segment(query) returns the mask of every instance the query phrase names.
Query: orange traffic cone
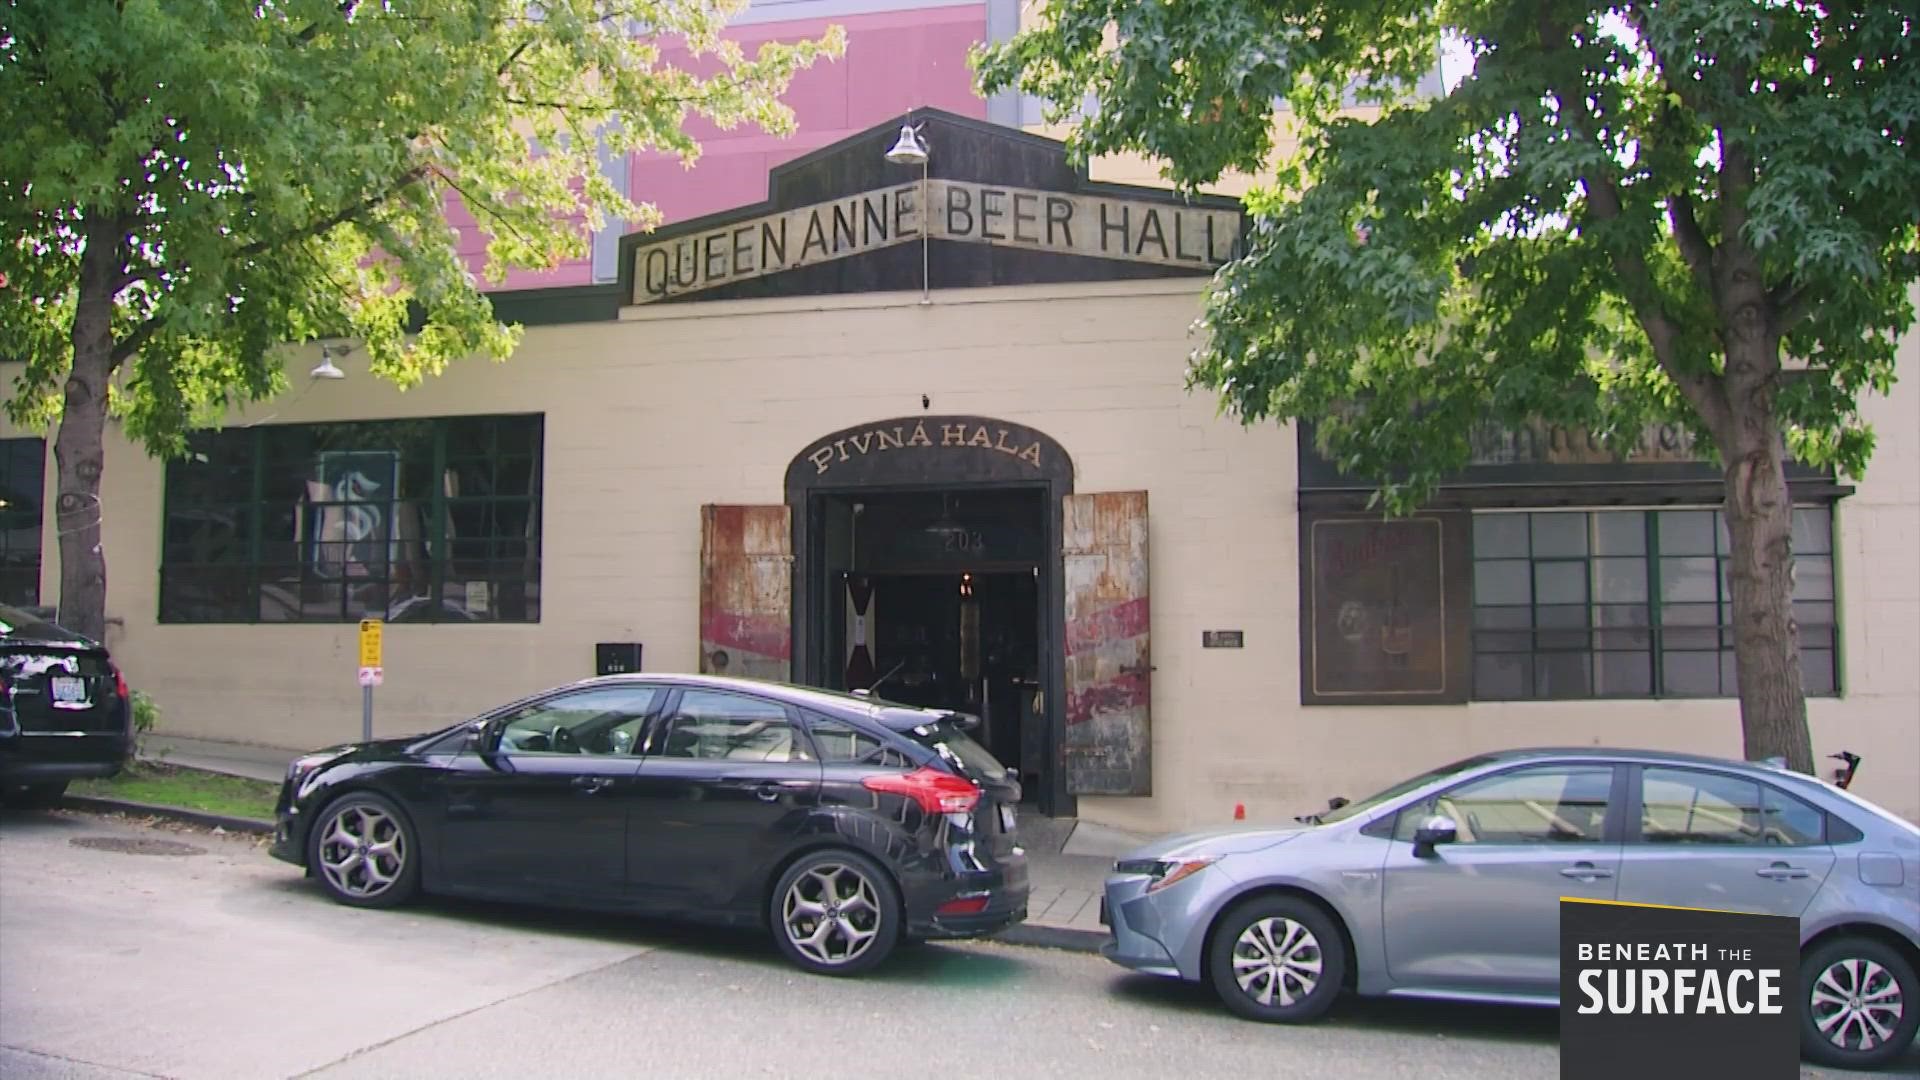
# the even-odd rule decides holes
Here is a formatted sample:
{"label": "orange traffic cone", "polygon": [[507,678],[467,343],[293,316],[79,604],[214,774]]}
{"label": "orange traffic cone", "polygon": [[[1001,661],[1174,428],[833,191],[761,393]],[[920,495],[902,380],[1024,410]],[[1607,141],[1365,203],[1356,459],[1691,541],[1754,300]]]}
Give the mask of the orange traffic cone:
{"label": "orange traffic cone", "polygon": [[1236,803],[1233,816],[1234,820],[1245,820],[1246,814],[1244,803]]}

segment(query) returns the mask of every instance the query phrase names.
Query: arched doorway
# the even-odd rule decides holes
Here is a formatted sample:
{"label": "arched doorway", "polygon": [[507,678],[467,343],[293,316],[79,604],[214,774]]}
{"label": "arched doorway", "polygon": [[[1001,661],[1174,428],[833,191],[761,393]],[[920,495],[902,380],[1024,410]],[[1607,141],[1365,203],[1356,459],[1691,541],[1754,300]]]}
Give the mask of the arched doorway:
{"label": "arched doorway", "polygon": [[797,681],[837,689],[869,689],[894,701],[967,711],[983,718],[975,736],[1019,774],[1029,803],[1050,816],[1074,812],[1062,763],[1064,602],[1061,593],[1061,508],[1073,485],[1073,462],[1053,438],[1023,425],[980,416],[924,415],[863,424],[816,439],[793,458],[784,490],[793,521],[793,675]]}

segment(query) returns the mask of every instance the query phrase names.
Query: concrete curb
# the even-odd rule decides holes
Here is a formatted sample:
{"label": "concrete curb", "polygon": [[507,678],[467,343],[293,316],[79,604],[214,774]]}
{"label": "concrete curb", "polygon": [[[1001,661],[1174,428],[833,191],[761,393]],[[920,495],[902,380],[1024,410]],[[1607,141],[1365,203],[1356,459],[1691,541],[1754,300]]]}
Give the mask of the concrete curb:
{"label": "concrete curb", "polygon": [[85,811],[132,814],[157,817],[208,827],[219,827],[230,833],[269,836],[274,832],[274,823],[253,819],[236,817],[183,808],[94,796],[65,795],[60,802],[63,808]]}
{"label": "concrete curb", "polygon": [[1026,923],[1021,923],[992,936],[994,940],[1008,944],[1096,954],[1109,937],[1105,932],[1082,930]]}

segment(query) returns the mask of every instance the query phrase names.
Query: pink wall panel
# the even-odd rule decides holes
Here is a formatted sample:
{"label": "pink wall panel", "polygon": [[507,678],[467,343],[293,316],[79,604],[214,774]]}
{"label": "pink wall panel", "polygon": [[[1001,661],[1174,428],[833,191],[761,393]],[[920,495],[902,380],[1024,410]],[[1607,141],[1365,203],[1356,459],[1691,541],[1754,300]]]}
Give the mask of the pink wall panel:
{"label": "pink wall panel", "polygon": [[[763,23],[736,28],[728,33],[751,53],[759,42],[817,37],[832,23],[846,28],[849,46],[841,60],[819,64],[796,77],[785,99],[795,112],[799,131],[783,140],[749,127],[724,132],[702,119],[689,119],[688,129],[703,145],[701,160],[691,171],[672,156],[654,152],[635,155],[628,163],[629,195],[637,202],[653,202],[669,224],[765,199],[768,169],[923,105],[985,119],[986,103],[973,92],[965,54],[986,35],[985,6],[976,3],[829,19]],[[500,288],[521,289],[591,284],[591,261],[583,258],[547,272],[512,272]],[[462,232],[461,251],[478,274],[486,240],[465,208],[449,207],[449,218]],[[669,62],[702,68],[682,51],[667,53]]]}

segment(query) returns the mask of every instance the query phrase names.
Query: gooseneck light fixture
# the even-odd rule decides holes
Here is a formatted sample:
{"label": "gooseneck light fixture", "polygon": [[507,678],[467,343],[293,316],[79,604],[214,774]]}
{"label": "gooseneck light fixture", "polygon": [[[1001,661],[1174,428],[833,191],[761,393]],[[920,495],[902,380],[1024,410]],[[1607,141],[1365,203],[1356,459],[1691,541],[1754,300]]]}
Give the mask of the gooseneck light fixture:
{"label": "gooseneck light fixture", "polygon": [[921,134],[921,125],[915,125],[909,121],[902,125],[897,141],[885,154],[885,160],[896,165],[919,165],[922,173],[919,196],[922,245],[922,261],[923,305],[930,304],[929,254],[931,216],[929,204],[928,164],[930,157],[929,146]]}

